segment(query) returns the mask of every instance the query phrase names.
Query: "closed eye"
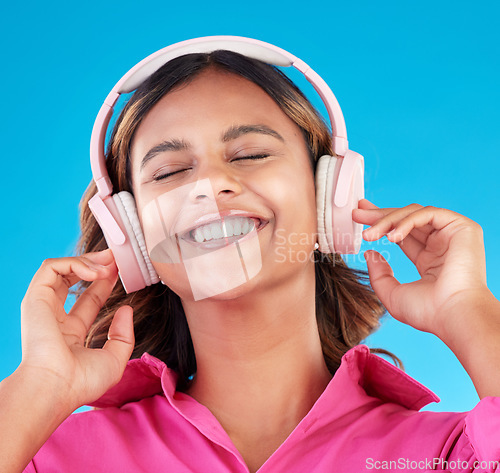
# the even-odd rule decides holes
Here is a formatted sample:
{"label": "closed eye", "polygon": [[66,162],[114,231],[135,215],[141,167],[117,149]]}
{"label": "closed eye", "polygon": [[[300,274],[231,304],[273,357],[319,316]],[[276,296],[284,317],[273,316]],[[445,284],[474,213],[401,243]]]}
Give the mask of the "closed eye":
{"label": "closed eye", "polygon": [[233,161],[248,159],[254,160],[258,159],[262,159],[266,158],[270,156],[269,154],[260,154],[258,155],[254,155],[244,156],[239,158],[235,158]]}
{"label": "closed eye", "polygon": [[[182,169],[168,173],[163,174],[156,176],[153,177],[153,181],[159,181],[180,173],[189,170],[189,168],[187,169]],[[250,155],[237,158],[233,159],[233,161],[243,160],[250,159],[248,160],[253,160],[264,159],[270,156],[269,154],[260,154],[256,155]]]}
{"label": "closed eye", "polygon": [[168,173],[162,174],[153,177],[153,181],[159,181],[167,178],[174,175],[188,170],[189,169],[182,169],[180,170],[175,171]]}

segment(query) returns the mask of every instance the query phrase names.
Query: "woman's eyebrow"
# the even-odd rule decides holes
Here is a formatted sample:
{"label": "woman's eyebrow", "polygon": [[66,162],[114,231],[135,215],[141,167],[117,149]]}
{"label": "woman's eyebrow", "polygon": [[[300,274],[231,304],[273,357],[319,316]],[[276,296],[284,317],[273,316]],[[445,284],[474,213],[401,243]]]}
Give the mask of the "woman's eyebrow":
{"label": "woman's eyebrow", "polygon": [[245,134],[252,133],[257,133],[262,134],[269,135],[283,142],[285,141],[279,133],[267,126],[259,124],[260,125],[233,125],[223,133],[221,137],[221,141],[226,142],[233,140]]}
{"label": "woman's eyebrow", "polygon": [[[267,126],[259,124],[260,125],[234,125],[227,129],[221,136],[221,142],[227,142],[236,139],[241,136],[246,134],[253,133],[263,134],[271,136],[283,142],[286,141],[279,133]],[[150,149],[145,155],[142,160],[140,168],[141,171],[147,163],[149,161],[157,155],[164,152],[173,151],[183,151],[191,149],[191,143],[181,139],[173,139],[171,140],[166,140]]]}
{"label": "woman's eyebrow", "polygon": [[190,149],[191,145],[187,142],[183,140],[175,139],[170,140],[166,140],[150,149],[146,154],[142,160],[140,168],[141,171],[147,163],[149,161],[157,155],[163,152],[172,151],[179,151],[186,150]]}

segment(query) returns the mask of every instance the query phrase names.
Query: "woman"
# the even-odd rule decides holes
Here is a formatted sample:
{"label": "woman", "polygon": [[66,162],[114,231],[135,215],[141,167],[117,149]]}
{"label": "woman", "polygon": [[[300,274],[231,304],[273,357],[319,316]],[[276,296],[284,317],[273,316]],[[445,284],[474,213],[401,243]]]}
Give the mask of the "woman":
{"label": "woman", "polygon": [[[2,440],[2,471],[20,471],[45,443],[26,471],[119,471],[322,471],[384,468],[401,459],[435,467],[438,461],[467,462],[467,468],[498,457],[491,444],[476,433],[477,428],[494,430],[498,407],[496,398],[485,399],[469,414],[417,412],[434,395],[359,344],[376,326],[383,309],[370,289],[337,257],[322,257],[315,249],[317,231],[314,164],[320,155],[331,154],[329,131],[302,95],[278,72],[264,64],[228,51],[184,56],[166,64],[140,86],[117,120],[108,149],[107,166],[114,189],[132,191],[146,241],[158,230],[147,205],[162,198],[179,203],[177,190],[187,186],[185,197],[196,203],[215,202],[234,232],[235,217],[258,242],[250,260],[259,259],[259,269],[243,284],[206,296],[197,297],[187,262],[210,249],[211,261],[223,268],[227,260],[214,255],[215,249],[176,239],[181,259],[152,257],[154,268],[166,287],[158,283],[128,296],[117,282],[117,269],[98,226],[85,205],[96,190],[92,185],[83,199],[81,257],[47,260],[36,274],[22,303],[23,361],[17,371],[2,383],[2,425],[13,426]],[[423,279],[403,286],[394,279],[389,265],[374,252],[366,253],[370,281],[379,299],[394,317],[421,330],[433,332],[447,343],[468,371],[481,397],[497,396],[498,385],[488,366],[494,366],[499,303],[487,289],[481,229],[475,222],[448,210],[412,205],[399,209],[380,209],[363,199],[351,218],[372,227],[363,233],[368,241],[388,235],[416,265]],[[69,288],[81,280],[85,289],[67,316],[62,308]],[[92,403],[101,409],[68,417],[75,408]],[[210,286],[210,271],[196,263],[203,276],[196,281]],[[185,236],[191,227],[184,221],[174,236]],[[165,142],[161,153],[150,152]],[[92,349],[83,346],[88,331],[88,341]]]}

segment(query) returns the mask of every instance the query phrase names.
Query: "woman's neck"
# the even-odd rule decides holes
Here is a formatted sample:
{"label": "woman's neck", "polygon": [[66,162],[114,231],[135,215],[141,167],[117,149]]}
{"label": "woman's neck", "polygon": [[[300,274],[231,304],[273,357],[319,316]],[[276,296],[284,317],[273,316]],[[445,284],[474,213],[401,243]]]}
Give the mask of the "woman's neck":
{"label": "woman's neck", "polygon": [[197,363],[197,373],[187,393],[204,405],[215,415],[249,465],[259,466],[286,438],[307,413],[324,390],[331,378],[323,357],[315,313],[315,290],[314,267],[312,266],[290,281],[259,292],[258,296],[252,290],[252,297],[245,296],[227,301],[206,300],[190,304],[183,302],[193,341]]}

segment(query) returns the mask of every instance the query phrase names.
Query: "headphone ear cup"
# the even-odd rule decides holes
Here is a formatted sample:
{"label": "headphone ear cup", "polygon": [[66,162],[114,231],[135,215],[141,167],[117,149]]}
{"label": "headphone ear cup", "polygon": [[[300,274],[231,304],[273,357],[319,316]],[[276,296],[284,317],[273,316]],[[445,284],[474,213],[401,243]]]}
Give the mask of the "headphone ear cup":
{"label": "headphone ear cup", "polygon": [[361,233],[364,226],[352,220],[352,210],[358,207],[358,201],[364,197],[364,160],[361,155],[348,149],[344,157],[322,156],[318,162],[316,174],[316,181],[319,249],[323,253],[355,254],[359,252],[362,239]]}
{"label": "headphone ear cup", "polygon": [[160,281],[160,280],[150,260],[147,250],[145,240],[138,216],[134,197],[129,192],[123,191],[112,196],[125,228],[127,236],[140,269],[143,278],[145,282],[145,287]]}
{"label": "headphone ear cup", "polygon": [[332,231],[333,222],[332,221],[331,207],[326,204],[332,201],[332,187],[333,182],[332,173],[335,169],[337,158],[325,155],[318,160],[315,179],[316,183],[317,222],[318,228],[318,234],[319,252],[327,254],[334,253],[334,249],[328,237],[328,233]]}

